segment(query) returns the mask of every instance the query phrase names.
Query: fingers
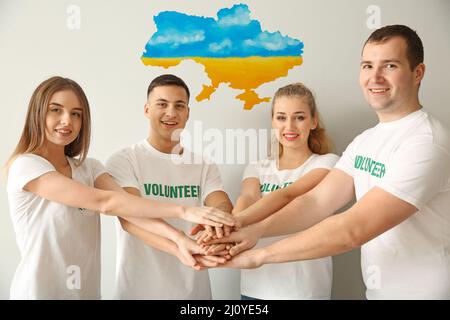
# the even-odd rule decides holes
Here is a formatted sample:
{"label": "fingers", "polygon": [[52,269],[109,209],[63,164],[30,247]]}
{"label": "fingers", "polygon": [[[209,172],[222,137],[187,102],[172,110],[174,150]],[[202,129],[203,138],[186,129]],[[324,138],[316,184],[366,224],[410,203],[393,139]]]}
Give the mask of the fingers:
{"label": "fingers", "polygon": [[233,243],[240,241],[238,234],[234,233],[232,233],[228,236],[223,237],[220,239],[212,239],[208,241],[208,245],[209,244]]}
{"label": "fingers", "polygon": [[205,267],[209,268],[210,267],[216,267],[220,264],[218,262],[209,260],[210,259],[206,259],[205,256],[198,256],[197,255],[196,260],[202,270]]}
{"label": "fingers", "polygon": [[[203,256],[198,256],[202,258],[202,261],[208,261],[212,263],[223,264],[221,263],[225,263],[228,261],[223,257],[221,257],[213,255],[207,255]],[[196,257],[196,258],[198,262],[197,255]]]}
{"label": "fingers", "polygon": [[213,254],[213,255],[226,249],[226,245],[224,244],[218,244],[216,245],[211,245],[206,252],[207,255]]}
{"label": "fingers", "polygon": [[195,235],[202,230],[204,230],[204,226],[200,224],[197,225],[191,229],[190,234],[191,235]]}
{"label": "fingers", "polygon": [[223,235],[225,236],[229,236],[231,232],[231,227],[226,225],[223,227],[223,232],[224,230]]}
{"label": "fingers", "polygon": [[231,256],[235,256],[239,254],[239,253],[248,249],[249,249],[249,247],[248,243],[244,242],[241,242],[232,247],[229,251],[229,252]]}
{"label": "fingers", "polygon": [[[210,207],[205,207],[205,213],[203,217],[212,221],[224,224],[224,225],[233,226],[236,222],[234,217],[230,214],[222,211],[218,209]],[[217,225],[209,224],[218,227],[222,227],[222,225]]]}
{"label": "fingers", "polygon": [[215,230],[210,226],[205,226],[205,232],[206,232],[208,237],[203,241],[205,242],[207,241],[206,239],[208,239],[209,241],[209,239],[214,237],[215,235]]}
{"label": "fingers", "polygon": [[223,232],[224,234],[223,228],[215,227],[215,233],[217,237],[218,239],[219,237],[219,239],[223,237]]}
{"label": "fingers", "polygon": [[180,251],[184,258],[188,264],[189,266],[194,267],[197,263],[196,259],[186,250],[180,249]]}

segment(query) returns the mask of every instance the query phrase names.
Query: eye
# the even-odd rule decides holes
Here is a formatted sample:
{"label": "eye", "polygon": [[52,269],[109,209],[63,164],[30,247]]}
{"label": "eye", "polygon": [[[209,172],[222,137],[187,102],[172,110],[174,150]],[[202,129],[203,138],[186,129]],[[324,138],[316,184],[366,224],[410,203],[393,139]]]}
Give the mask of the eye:
{"label": "eye", "polygon": [[276,119],[280,121],[282,121],[286,120],[286,117],[284,116],[277,116]]}
{"label": "eye", "polygon": [[55,107],[51,107],[50,110],[50,112],[55,112],[56,113],[60,111],[60,108]]}
{"label": "eye", "polygon": [[295,118],[298,119],[296,120],[302,121],[306,118],[303,116],[299,116]]}
{"label": "eye", "polygon": [[386,67],[388,69],[394,69],[398,67],[394,64],[387,64]]}
{"label": "eye", "polygon": [[176,107],[178,109],[184,109],[185,107],[185,105],[181,104],[177,104]]}
{"label": "eye", "polygon": [[156,106],[162,108],[166,107],[167,105],[167,103],[163,102],[160,102],[156,103]]}
{"label": "eye", "polygon": [[368,64],[364,64],[360,67],[363,69],[371,69],[372,67],[372,66]]}
{"label": "eye", "polygon": [[82,114],[79,112],[73,112],[72,115],[76,118],[81,118]]}

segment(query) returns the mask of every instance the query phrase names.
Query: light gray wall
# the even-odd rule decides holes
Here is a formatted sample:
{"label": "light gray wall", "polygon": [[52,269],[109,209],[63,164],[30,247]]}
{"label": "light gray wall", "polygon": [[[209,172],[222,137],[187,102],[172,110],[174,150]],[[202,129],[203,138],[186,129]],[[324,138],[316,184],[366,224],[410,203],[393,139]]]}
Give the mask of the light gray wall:
{"label": "light gray wall", "polygon": [[[315,91],[319,108],[339,155],[357,134],[376,123],[376,116],[365,103],[357,83],[361,48],[370,31],[366,25],[369,14],[365,13],[369,5],[377,5],[381,11],[381,24],[406,24],[417,30],[425,45],[426,74],[421,89],[421,103],[448,125],[450,121],[449,59],[450,53],[450,2],[446,0],[381,0],[377,1],[359,0],[332,1],[318,0],[238,1],[196,0],[158,1],[152,0],[118,1],[57,0],[27,1],[0,0],[0,132],[1,138],[0,163],[4,163],[16,144],[23,125],[27,104],[33,90],[43,80],[53,75],[61,75],[76,79],[85,90],[91,103],[93,122],[92,145],[90,155],[103,161],[114,151],[146,137],[148,126],[142,113],[148,81],[167,70],[143,66],[139,59],[145,44],[155,29],[152,17],[160,11],[174,10],[191,14],[215,17],[218,10],[240,2],[248,4],[253,18],[260,21],[264,30],[276,31],[304,41],[304,64],[290,71],[287,77],[263,85],[256,91],[262,96],[272,96],[276,88],[294,81],[302,81]],[[222,85],[209,101],[191,101],[191,129],[194,119],[202,121],[204,128],[269,128],[270,106],[266,103],[258,105],[251,111],[242,110],[241,102],[233,97],[239,93]],[[9,214],[5,188],[3,183],[0,188],[0,298],[8,298],[11,279],[19,260],[19,255]],[[359,260],[359,250],[334,258],[334,276],[333,297],[339,299],[359,299],[364,297]],[[102,218],[102,285],[104,298],[111,298],[114,285],[115,234],[113,218]],[[237,299],[239,295],[239,272],[235,270],[212,270],[212,285],[215,299]],[[210,83],[201,66],[191,61],[186,61],[168,71],[184,78],[189,85],[194,96],[200,92],[202,84]],[[226,189],[234,202],[239,192],[243,165],[220,165]],[[66,10],[71,3],[81,8],[81,30],[69,30],[66,24],[68,16]]]}

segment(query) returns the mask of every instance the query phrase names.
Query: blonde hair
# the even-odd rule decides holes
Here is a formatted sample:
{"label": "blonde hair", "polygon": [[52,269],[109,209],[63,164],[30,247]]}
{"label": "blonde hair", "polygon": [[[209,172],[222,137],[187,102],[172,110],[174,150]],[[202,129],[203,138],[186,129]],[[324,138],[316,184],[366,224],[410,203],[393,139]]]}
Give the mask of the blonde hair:
{"label": "blonde hair", "polygon": [[[321,155],[329,153],[332,149],[330,140],[327,135],[318,111],[317,108],[314,96],[310,89],[301,83],[293,83],[278,89],[275,94],[272,103],[272,118],[274,114],[274,106],[278,98],[283,97],[298,97],[306,99],[306,102],[309,107],[311,116],[313,118],[317,117],[317,124],[316,128],[311,130],[308,139],[308,146],[312,153]],[[283,149],[282,145],[278,142],[279,150],[279,156],[282,156]]]}
{"label": "blonde hair", "polygon": [[79,166],[86,158],[89,147],[90,141],[91,124],[89,103],[85,94],[80,85],[71,79],[55,76],[44,81],[36,88],[31,97],[22,134],[14,151],[8,160],[4,168],[6,173],[10,166],[17,156],[27,153],[32,153],[44,145],[45,139],[45,127],[47,110],[50,100],[54,93],[65,90],[70,90],[77,96],[82,108],[82,122],[79,134],[75,140],[65,147],[64,151],[65,155],[73,158],[79,156],[77,162]]}

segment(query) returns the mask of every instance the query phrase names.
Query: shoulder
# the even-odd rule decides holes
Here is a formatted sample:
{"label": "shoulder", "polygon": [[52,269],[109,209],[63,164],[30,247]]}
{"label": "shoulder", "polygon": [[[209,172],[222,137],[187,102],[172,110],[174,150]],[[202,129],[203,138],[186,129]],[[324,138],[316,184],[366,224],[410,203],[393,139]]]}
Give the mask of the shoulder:
{"label": "shoulder", "polygon": [[433,144],[438,148],[442,149],[445,153],[450,154],[450,132],[449,128],[436,118],[428,113],[424,111],[426,116],[425,121],[423,121],[421,125],[416,132],[417,137],[414,138],[425,140],[429,134],[429,138],[428,142]]}
{"label": "shoulder", "polygon": [[137,156],[142,153],[144,148],[143,147],[142,142],[138,142],[138,143],[132,145],[121,149],[115,152],[110,156],[108,158],[106,162],[107,166],[114,163],[118,162],[129,161],[133,159],[136,159]]}
{"label": "shoulder", "polygon": [[340,157],[337,155],[332,153],[329,153],[321,155],[316,155],[314,161],[323,161],[336,162],[338,161]]}
{"label": "shoulder", "polygon": [[32,170],[35,168],[42,168],[55,169],[53,165],[47,160],[44,158],[34,154],[29,153],[27,154],[23,154],[16,157],[12,163],[9,169],[9,172],[13,172],[19,170],[19,171],[24,170],[28,170],[26,171]]}

